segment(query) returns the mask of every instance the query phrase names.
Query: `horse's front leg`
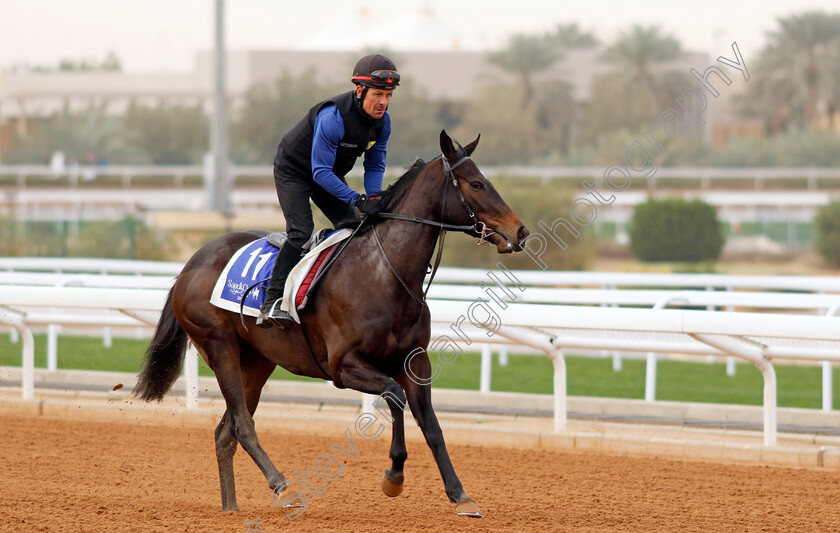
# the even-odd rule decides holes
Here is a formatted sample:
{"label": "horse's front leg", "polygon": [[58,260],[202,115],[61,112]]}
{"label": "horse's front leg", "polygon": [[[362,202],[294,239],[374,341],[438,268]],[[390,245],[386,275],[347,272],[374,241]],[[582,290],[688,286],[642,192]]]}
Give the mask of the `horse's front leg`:
{"label": "horse's front leg", "polygon": [[388,404],[392,417],[392,441],[389,455],[392,462],[391,468],[385,471],[382,483],[382,490],[387,496],[395,497],[402,493],[404,478],[404,465],[407,458],[404,429],[404,411],[406,400],[402,387],[393,379],[389,377],[356,354],[347,354],[334,371],[334,383],[340,388],[351,388],[362,392],[381,396]]}
{"label": "horse's front leg", "polygon": [[456,503],[456,512],[460,515],[474,517],[481,517],[482,515],[477,505],[466,493],[456,473],[447,451],[442,431],[432,406],[430,381],[431,369],[427,354],[423,351],[410,361],[413,378],[404,373],[396,378],[405,390],[410,408],[436,461],[444,483],[445,491],[451,502]]}

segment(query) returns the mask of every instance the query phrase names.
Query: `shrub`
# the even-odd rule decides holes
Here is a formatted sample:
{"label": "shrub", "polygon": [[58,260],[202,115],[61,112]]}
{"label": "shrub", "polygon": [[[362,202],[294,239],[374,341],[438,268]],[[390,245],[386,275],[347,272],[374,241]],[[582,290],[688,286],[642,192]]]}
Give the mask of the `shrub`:
{"label": "shrub", "polygon": [[695,262],[716,260],[722,250],[724,239],[714,207],[700,200],[687,200],[675,198],[661,200],[651,199],[637,206],[633,215],[630,230],[630,248],[636,258],[642,261],[676,261]]}
{"label": "shrub", "polygon": [[835,266],[840,266],[840,201],[832,201],[831,203],[820,207],[815,218],[816,235],[815,236],[815,246],[816,250],[826,261]]}

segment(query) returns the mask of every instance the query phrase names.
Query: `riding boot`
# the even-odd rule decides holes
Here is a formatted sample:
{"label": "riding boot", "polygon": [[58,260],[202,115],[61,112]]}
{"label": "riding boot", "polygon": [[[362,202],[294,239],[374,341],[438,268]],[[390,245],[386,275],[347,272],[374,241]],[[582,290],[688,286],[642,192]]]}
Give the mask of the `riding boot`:
{"label": "riding boot", "polygon": [[267,291],[265,300],[260,309],[260,314],[257,318],[256,325],[267,329],[273,323],[282,329],[284,326],[282,321],[294,321],[290,314],[280,309],[287,279],[290,272],[300,259],[302,255],[302,250],[287,240],[279,250]]}

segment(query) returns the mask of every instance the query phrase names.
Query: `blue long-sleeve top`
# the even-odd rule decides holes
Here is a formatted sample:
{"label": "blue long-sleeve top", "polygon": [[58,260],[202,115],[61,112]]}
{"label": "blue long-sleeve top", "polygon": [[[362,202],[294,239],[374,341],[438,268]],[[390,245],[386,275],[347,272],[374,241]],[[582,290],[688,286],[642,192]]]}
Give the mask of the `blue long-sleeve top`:
{"label": "blue long-sleeve top", "polygon": [[[338,145],[344,135],[344,123],[340,113],[335,106],[328,106],[321,110],[316,117],[314,127],[311,160],[314,181],[334,196],[351,205],[355,205],[357,193],[339,178],[332,170],[335,162]],[[364,160],[364,184],[365,190],[368,194],[381,191],[385,168],[387,145],[391,130],[390,119],[387,111],[384,116],[385,124],[378,139],[372,147],[365,151]]]}

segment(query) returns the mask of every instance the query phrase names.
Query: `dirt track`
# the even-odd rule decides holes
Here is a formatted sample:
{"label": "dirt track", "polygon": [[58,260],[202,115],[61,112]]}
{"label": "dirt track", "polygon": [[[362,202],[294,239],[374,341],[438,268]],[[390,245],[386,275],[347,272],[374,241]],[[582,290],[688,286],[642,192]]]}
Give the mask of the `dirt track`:
{"label": "dirt track", "polygon": [[[569,531],[650,532],[840,531],[840,474],[834,472],[726,465],[508,449],[453,446],[448,447],[462,482],[486,515],[481,519],[459,518],[443,494],[440,478],[427,447],[410,441],[405,490],[399,498],[389,499],[378,489],[382,472],[388,465],[386,439],[359,443],[359,459],[347,458],[342,476],[327,485],[324,494],[309,497],[308,508],[291,523],[271,500],[271,493],[258,469],[241,449],[236,456],[238,499],[243,515],[222,514],[211,428],[148,426],[109,422],[83,422],[5,415],[0,417],[5,436],[0,462],[0,531],[99,532],[249,532],[244,520],[258,522],[261,533],[285,531],[311,532],[490,531],[494,532]],[[312,468],[316,457],[342,438],[304,437],[265,429],[259,433],[264,447],[284,474]]]}

